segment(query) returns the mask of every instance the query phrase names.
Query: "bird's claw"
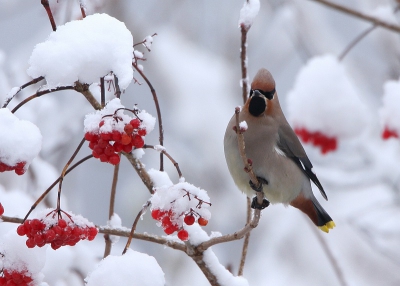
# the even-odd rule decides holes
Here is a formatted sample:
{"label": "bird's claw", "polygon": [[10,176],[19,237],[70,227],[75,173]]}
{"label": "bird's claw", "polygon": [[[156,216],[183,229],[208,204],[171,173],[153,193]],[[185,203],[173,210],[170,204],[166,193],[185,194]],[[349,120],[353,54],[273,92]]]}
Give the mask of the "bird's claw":
{"label": "bird's claw", "polygon": [[261,192],[262,190],[262,185],[264,184],[268,185],[268,181],[263,178],[259,177],[257,177],[258,180],[260,184],[258,187],[250,180],[249,183],[250,186],[253,190],[257,192]]}
{"label": "bird's claw", "polygon": [[266,199],[264,197],[262,204],[259,204],[257,198],[257,196],[256,196],[252,198],[251,208],[256,209],[262,210],[269,206],[270,202]]}

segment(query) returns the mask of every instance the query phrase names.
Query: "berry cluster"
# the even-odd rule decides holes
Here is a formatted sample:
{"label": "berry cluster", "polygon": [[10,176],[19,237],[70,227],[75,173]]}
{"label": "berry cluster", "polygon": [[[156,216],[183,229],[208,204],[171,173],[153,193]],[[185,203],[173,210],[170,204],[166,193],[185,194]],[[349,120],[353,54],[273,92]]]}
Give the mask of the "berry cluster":
{"label": "berry cluster", "polygon": [[[177,231],[178,231],[177,235],[180,240],[184,241],[188,240],[189,236],[187,231],[180,226],[175,214],[172,210],[166,211],[158,209],[153,209],[151,213],[153,219],[157,220],[157,221],[161,222],[161,226],[163,227],[164,232],[168,235],[170,235]],[[193,210],[190,211],[190,212],[184,215],[184,220],[185,224],[189,225],[193,225],[196,220]],[[208,225],[208,221],[200,216],[198,220],[199,225],[204,226]]]}
{"label": "berry cluster", "polygon": [[[32,248],[36,246],[41,247],[49,243],[54,250],[66,245],[73,246],[78,242],[85,239],[92,241],[98,233],[98,229],[82,217],[78,218],[78,216],[74,217],[66,213],[68,222],[61,217],[60,211],[54,210],[41,219],[37,219],[27,220],[17,228],[18,235],[22,236],[26,235],[28,237],[26,244],[28,248]],[[74,222],[75,217],[80,221],[79,225]],[[58,214],[58,218],[54,218],[56,214]]]}
{"label": "berry cluster", "polygon": [[32,285],[31,283],[33,280],[29,272],[25,270],[25,271],[20,272],[20,271],[3,269],[3,277],[0,277],[0,286],[5,285],[12,285],[25,286]]}
{"label": "berry cluster", "polygon": [[395,138],[399,138],[399,136],[397,132],[388,128],[389,127],[385,127],[385,128],[382,134],[382,138],[385,140],[386,140],[392,137]]}
{"label": "berry cluster", "polygon": [[25,168],[26,162],[20,162],[18,163],[14,166],[10,166],[0,161],[0,172],[11,171],[16,171],[14,172],[18,175],[23,175],[25,172]]}
{"label": "berry cluster", "polygon": [[[122,119],[115,116],[110,117],[105,117],[99,124],[98,132],[85,132],[85,139],[90,142],[89,147],[92,151],[93,157],[100,159],[101,162],[107,162],[113,165],[117,165],[120,161],[120,156],[117,154],[122,151],[129,153],[134,148],[142,148],[144,145],[144,141],[143,136],[147,135],[146,129],[141,128],[141,121],[137,118],[130,120],[130,122],[124,125],[123,131],[121,131],[114,129],[110,131],[105,131],[103,127],[105,123],[105,120],[113,120],[117,121]],[[111,126],[114,126],[111,122]]]}
{"label": "berry cluster", "polygon": [[0,202],[0,215],[1,217],[4,213],[4,208],[2,204]]}
{"label": "berry cluster", "polygon": [[309,132],[307,129],[303,128],[295,128],[295,133],[300,137],[303,142],[307,143],[309,142],[315,146],[321,148],[321,153],[324,154],[337,149],[337,139],[334,137],[329,137],[320,132]]}

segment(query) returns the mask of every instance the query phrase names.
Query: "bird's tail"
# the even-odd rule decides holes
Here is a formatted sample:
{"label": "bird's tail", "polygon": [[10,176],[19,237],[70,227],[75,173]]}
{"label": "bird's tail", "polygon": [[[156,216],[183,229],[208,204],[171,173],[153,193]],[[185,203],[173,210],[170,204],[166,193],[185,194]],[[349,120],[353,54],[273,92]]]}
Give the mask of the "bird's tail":
{"label": "bird's tail", "polygon": [[329,230],[334,228],[335,226],[335,224],[331,217],[329,215],[323,208],[315,198],[313,198],[312,201],[313,204],[317,214],[317,221],[316,225],[323,231],[327,233],[329,232]]}
{"label": "bird's tail", "polygon": [[297,208],[304,213],[308,215],[315,225],[325,232],[328,233],[330,229],[334,228],[335,224],[332,219],[319,203],[313,195],[311,198],[306,198],[301,194],[289,204]]}

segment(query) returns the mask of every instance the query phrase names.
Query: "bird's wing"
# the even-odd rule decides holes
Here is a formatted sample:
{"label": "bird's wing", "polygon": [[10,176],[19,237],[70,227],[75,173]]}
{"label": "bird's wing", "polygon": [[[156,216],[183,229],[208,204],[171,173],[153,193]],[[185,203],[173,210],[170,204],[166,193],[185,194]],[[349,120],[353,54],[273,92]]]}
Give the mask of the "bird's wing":
{"label": "bird's wing", "polygon": [[278,132],[279,138],[277,143],[277,147],[289,158],[295,162],[296,164],[306,175],[319,189],[323,197],[327,200],[327,197],[325,192],[315,173],[312,170],[313,166],[306,153],[301,143],[291,127],[287,124],[279,126]]}

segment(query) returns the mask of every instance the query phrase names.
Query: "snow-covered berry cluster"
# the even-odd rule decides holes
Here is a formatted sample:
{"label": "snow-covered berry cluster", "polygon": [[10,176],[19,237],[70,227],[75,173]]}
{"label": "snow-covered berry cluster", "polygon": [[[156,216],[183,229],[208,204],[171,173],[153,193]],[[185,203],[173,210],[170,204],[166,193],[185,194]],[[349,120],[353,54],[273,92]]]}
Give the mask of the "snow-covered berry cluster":
{"label": "snow-covered berry cluster", "polygon": [[176,232],[179,239],[185,241],[189,239],[189,235],[184,225],[193,225],[197,221],[199,225],[206,226],[211,215],[208,208],[211,204],[209,202],[209,198],[206,192],[186,182],[182,182],[175,185],[156,188],[151,200],[152,206],[152,210],[151,214],[153,219],[157,220],[167,235],[170,235]]}
{"label": "snow-covered berry cluster", "polygon": [[3,269],[2,272],[3,276],[1,277],[0,278],[0,286],[6,285],[25,286],[29,286],[33,284],[31,283],[33,280],[30,273],[26,270],[22,271],[12,270]]}
{"label": "snow-covered berry cluster", "polygon": [[[128,153],[135,149],[144,147],[144,138],[154,127],[153,117],[150,116],[150,124],[148,123],[149,115],[136,109],[132,110],[127,109],[121,105],[119,99],[114,99],[107,104],[105,108],[93,114],[87,115],[84,122],[85,128],[85,138],[89,143],[89,147],[92,151],[93,156],[103,162],[107,162],[115,165],[120,162],[120,157],[118,153],[123,151]],[[134,117],[123,114],[124,110],[131,111]]]}
{"label": "snow-covered berry cluster", "polygon": [[90,241],[94,239],[98,232],[96,227],[86,219],[79,215],[76,215],[58,210],[51,210],[49,213],[46,209],[47,214],[38,219],[27,220],[17,228],[18,235],[28,237],[26,244],[28,248],[32,248],[36,246],[41,247],[49,243],[54,250],[66,245],[73,246],[81,240],[86,239]]}
{"label": "snow-covered berry cluster", "polygon": [[304,128],[297,128],[296,127],[295,132],[300,138],[304,143],[310,143],[317,147],[321,148],[321,154],[325,154],[329,152],[334,151],[337,149],[337,139],[334,137],[329,137],[324,134],[320,132],[311,132]]}
{"label": "snow-covered berry cluster", "polygon": [[15,171],[16,174],[21,175],[25,173],[33,159],[37,156],[41,148],[42,136],[37,126],[30,122],[25,120],[21,120],[14,115],[8,108],[0,108],[0,155],[0,172],[11,171]]}

